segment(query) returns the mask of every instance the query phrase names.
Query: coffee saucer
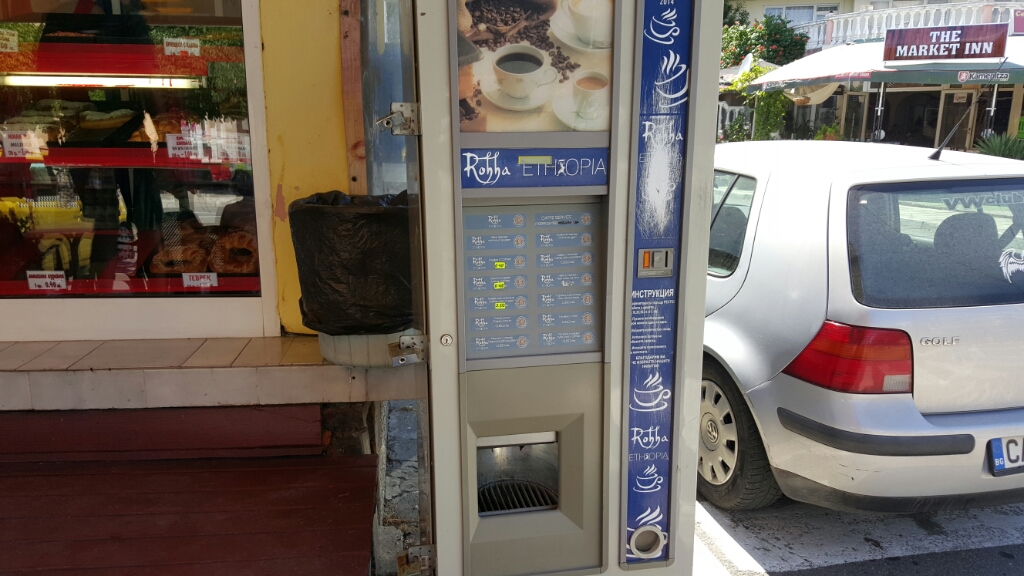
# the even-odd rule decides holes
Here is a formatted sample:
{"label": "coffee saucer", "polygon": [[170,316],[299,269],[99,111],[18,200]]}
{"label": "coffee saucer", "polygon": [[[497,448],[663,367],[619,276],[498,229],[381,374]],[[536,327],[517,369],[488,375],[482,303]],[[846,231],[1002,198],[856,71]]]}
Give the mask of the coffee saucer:
{"label": "coffee saucer", "polygon": [[576,33],[569,17],[562,7],[550,18],[550,29],[557,39],[565,46],[581,52],[601,52],[609,50],[611,45],[602,47],[586,44],[582,41]]}
{"label": "coffee saucer", "polygon": [[533,110],[542,106],[550,100],[554,94],[556,82],[550,84],[538,87],[528,98],[513,98],[504,93],[500,88],[484,91],[483,96],[494,105],[505,110],[520,112]]}
{"label": "coffee saucer", "polygon": [[576,111],[573,95],[571,90],[567,90],[562,92],[555,97],[552,103],[552,108],[556,116],[562,123],[576,131],[606,131],[610,130],[610,111],[606,111],[596,118],[592,119],[585,119],[578,115]]}

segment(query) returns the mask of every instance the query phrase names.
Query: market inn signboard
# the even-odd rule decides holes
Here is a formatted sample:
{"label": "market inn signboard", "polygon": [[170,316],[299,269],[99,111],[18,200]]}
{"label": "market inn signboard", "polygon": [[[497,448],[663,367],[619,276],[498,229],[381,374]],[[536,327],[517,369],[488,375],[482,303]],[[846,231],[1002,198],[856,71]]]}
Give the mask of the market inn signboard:
{"label": "market inn signboard", "polygon": [[1006,41],[1009,27],[1008,23],[918,28],[890,29],[886,33],[884,48],[884,61],[952,60],[1001,58],[1005,55]]}

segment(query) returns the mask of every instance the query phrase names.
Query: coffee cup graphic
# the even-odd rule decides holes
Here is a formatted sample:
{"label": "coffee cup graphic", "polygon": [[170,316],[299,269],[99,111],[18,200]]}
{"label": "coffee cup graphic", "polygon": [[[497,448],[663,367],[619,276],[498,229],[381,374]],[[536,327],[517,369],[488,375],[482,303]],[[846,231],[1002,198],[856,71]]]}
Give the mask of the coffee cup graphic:
{"label": "coffee cup graphic", "polygon": [[656,466],[651,465],[640,475],[635,478],[635,482],[634,491],[640,493],[648,493],[660,491],[664,480],[662,476],[658,474]]}
{"label": "coffee cup graphic", "polygon": [[548,64],[547,54],[532,46],[523,44],[505,46],[495,51],[493,69],[500,90],[508,96],[515,99],[523,99],[528,98],[540,87],[554,83],[558,77],[557,71]]}
{"label": "coffee cup graphic", "polygon": [[573,84],[573,98],[577,115],[585,119],[595,119],[608,112],[610,108],[610,82],[608,77],[601,72],[590,70],[585,70],[578,73]]}
{"label": "coffee cup graphic", "polygon": [[613,37],[613,0],[566,0],[563,5],[575,32],[580,41],[585,45],[597,48],[610,48]]}
{"label": "coffee cup graphic", "polygon": [[633,390],[630,405],[631,410],[639,412],[654,412],[663,410],[669,407],[668,401],[672,395],[671,391],[665,388],[661,385],[662,379],[659,372],[649,375],[642,385]]}

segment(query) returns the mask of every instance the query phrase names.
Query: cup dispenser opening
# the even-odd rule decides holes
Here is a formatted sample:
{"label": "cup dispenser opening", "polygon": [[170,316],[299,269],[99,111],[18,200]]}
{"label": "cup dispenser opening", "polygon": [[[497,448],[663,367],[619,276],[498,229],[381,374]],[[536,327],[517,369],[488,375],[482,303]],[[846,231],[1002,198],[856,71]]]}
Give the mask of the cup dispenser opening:
{"label": "cup dispenser opening", "polygon": [[480,438],[477,443],[477,482],[478,516],[483,517],[557,509],[559,505],[559,448],[556,432]]}

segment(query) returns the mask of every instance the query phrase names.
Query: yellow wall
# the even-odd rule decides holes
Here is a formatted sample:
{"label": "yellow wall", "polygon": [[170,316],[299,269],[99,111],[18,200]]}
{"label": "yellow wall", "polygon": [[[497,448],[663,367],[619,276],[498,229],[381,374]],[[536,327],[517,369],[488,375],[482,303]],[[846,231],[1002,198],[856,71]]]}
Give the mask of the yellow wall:
{"label": "yellow wall", "polygon": [[287,215],[288,204],[295,199],[330,190],[349,191],[342,95],[339,7],[339,0],[262,0],[260,4],[262,33],[271,190],[274,211],[273,230],[277,263],[278,307],[284,330],[295,333],[310,333],[302,324],[298,304],[300,292]]}
{"label": "yellow wall", "polygon": [[805,6],[810,5],[839,4],[839,13],[848,13],[854,10],[855,0],[815,0],[811,1],[787,0],[749,0],[744,2],[744,6],[750,13],[751,20],[760,19],[764,16],[764,9],[769,6],[773,7],[794,5]]}

